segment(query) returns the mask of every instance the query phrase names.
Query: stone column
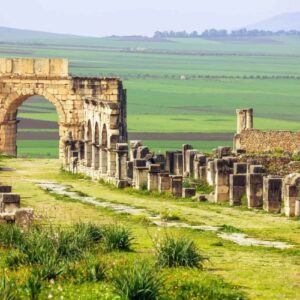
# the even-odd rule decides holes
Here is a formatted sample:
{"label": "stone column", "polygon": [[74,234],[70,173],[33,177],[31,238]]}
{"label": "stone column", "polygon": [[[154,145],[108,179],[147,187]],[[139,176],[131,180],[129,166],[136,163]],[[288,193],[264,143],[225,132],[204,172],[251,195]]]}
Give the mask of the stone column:
{"label": "stone column", "polygon": [[158,191],[158,174],[160,173],[161,169],[160,165],[158,164],[153,164],[149,166],[148,181],[147,187],[148,191]]}
{"label": "stone column", "polygon": [[183,157],[182,152],[176,152],[174,155],[174,175],[181,175],[182,177],[183,173]]}
{"label": "stone column", "polygon": [[183,178],[182,176],[178,176],[172,175],[174,176],[170,176],[170,187],[172,195],[176,197],[182,197],[182,192]]}
{"label": "stone column", "polygon": [[141,141],[137,140],[132,140],[134,141],[130,141],[130,161],[132,161],[137,158],[137,151],[138,147],[142,146],[142,145]]}
{"label": "stone column", "polygon": [[215,159],[214,163],[215,163],[216,176],[214,177],[216,178],[215,185],[215,202],[218,203],[223,203],[229,201],[229,177],[231,172],[232,172],[228,165],[228,161],[223,159]]}
{"label": "stone column", "polygon": [[13,120],[11,121],[7,121],[2,123],[0,126],[1,137],[0,142],[1,147],[0,149],[1,153],[12,156],[17,156],[16,133],[17,135],[17,120]]}
{"label": "stone column", "polygon": [[86,141],[85,144],[85,166],[87,167],[91,167],[92,165],[92,142],[88,141]]}
{"label": "stone column", "polygon": [[236,174],[247,174],[247,170],[248,168],[247,163],[234,163],[233,168],[233,173]]}
{"label": "stone column", "polygon": [[278,177],[270,176],[266,177],[264,177],[263,182],[263,209],[269,212],[275,213],[279,213],[281,212],[282,190],[282,178]]}
{"label": "stone column", "polygon": [[116,179],[119,180],[125,180],[127,176],[126,175],[126,166],[128,155],[128,144],[126,143],[118,143],[116,146]]}
{"label": "stone column", "polygon": [[148,174],[149,170],[148,167],[136,167],[135,170],[135,189],[141,190],[146,189],[147,189]]}
{"label": "stone column", "polygon": [[230,177],[230,187],[229,198],[229,202],[231,206],[238,206],[242,204],[242,198],[246,193],[246,174],[231,174]]}
{"label": "stone column", "polygon": [[146,168],[146,160],[142,159],[135,159],[133,162],[133,181],[132,179],[133,186],[135,186],[137,181],[137,168],[141,167],[142,168]]}
{"label": "stone column", "polygon": [[168,173],[159,173],[158,175],[159,179],[158,184],[158,189],[159,193],[163,193],[171,191],[170,190],[170,178]]}
{"label": "stone column", "polygon": [[206,166],[206,159],[205,155],[201,154],[196,154],[194,158],[194,169],[193,174],[195,179],[202,179],[203,175],[202,173],[200,176],[200,168]]}
{"label": "stone column", "polygon": [[108,176],[113,177],[115,177],[116,171],[116,149],[114,148],[110,148],[112,149],[108,149],[107,156],[107,165],[108,163],[107,170]]}
{"label": "stone column", "polygon": [[263,208],[263,179],[265,170],[263,166],[257,165],[258,166],[254,165],[250,166],[250,174],[247,174],[247,192],[248,204],[248,208],[254,208],[259,209]]}
{"label": "stone column", "polygon": [[208,161],[207,164],[206,174],[207,176],[207,180],[206,180],[209,185],[214,186],[215,184],[215,177],[216,173],[215,164],[213,160],[212,161]]}
{"label": "stone column", "polygon": [[194,157],[200,152],[197,150],[187,150],[186,153],[185,162],[186,160],[186,174],[183,174],[190,177],[192,177],[194,176]]}
{"label": "stone column", "polygon": [[167,151],[166,154],[166,168],[165,168],[167,172],[169,172],[171,174],[175,174],[174,167],[174,156],[176,152],[177,151]]}
{"label": "stone column", "polygon": [[246,112],[246,128],[249,129],[253,129],[253,109],[251,108],[249,109],[247,109]]}
{"label": "stone column", "polygon": [[284,187],[284,203],[285,215],[289,217],[294,217],[295,215],[296,204],[298,193],[297,188],[295,185],[291,185],[287,184]]}
{"label": "stone column", "polygon": [[246,110],[244,109],[238,109],[236,110],[237,120],[237,134],[239,134],[244,130],[246,129],[247,123],[247,119]]}
{"label": "stone column", "polygon": [[188,144],[184,144],[182,147],[182,151],[183,165],[183,175],[184,177],[187,172],[187,168],[186,155],[186,151],[189,150],[193,149],[193,146]]}
{"label": "stone column", "polygon": [[94,170],[99,170],[99,158],[100,160],[99,153],[99,145],[97,145],[93,143],[92,146],[92,163],[91,165]]}
{"label": "stone column", "polygon": [[107,149],[102,146],[100,148],[100,170],[101,174],[107,174],[108,162],[107,153]]}

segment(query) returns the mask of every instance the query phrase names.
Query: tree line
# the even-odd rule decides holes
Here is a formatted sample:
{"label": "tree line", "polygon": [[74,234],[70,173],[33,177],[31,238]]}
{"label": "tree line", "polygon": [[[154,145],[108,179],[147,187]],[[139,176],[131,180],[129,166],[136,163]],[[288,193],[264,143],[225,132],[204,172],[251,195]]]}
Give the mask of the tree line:
{"label": "tree line", "polygon": [[153,36],[153,38],[161,39],[164,38],[200,38],[198,37],[207,38],[211,38],[234,37],[249,37],[272,36],[277,36],[296,35],[300,35],[300,31],[296,30],[284,31],[286,30],[274,31],[258,30],[256,29],[252,30],[248,30],[244,28],[242,29],[229,31],[224,29],[208,29],[199,34],[197,31],[188,32],[186,31],[156,31]]}

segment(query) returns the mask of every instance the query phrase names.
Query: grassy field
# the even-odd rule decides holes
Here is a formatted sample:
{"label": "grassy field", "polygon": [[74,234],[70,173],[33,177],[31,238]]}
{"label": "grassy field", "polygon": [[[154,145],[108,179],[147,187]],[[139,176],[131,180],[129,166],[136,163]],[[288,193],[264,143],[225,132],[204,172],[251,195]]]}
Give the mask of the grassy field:
{"label": "grassy field", "polygon": [[[300,129],[298,113],[300,106],[300,54],[300,37],[261,37],[244,39],[231,38],[215,40],[195,39],[170,39],[164,40],[121,38],[106,38],[100,39],[88,38],[52,39],[13,44],[3,42],[0,46],[0,56],[21,56],[48,57],[67,57],[70,61],[70,70],[73,75],[106,76],[120,76],[124,81],[124,85],[128,92],[128,128],[130,132],[175,132],[234,133],[236,125],[235,108],[253,107],[255,111],[254,123],[256,128],[265,130],[278,129],[298,131]],[[34,101],[26,101],[20,109],[19,117],[37,120],[57,121],[57,116],[52,105]],[[30,131],[30,128],[25,128],[20,124],[22,130]],[[177,139],[178,145],[184,142]],[[180,80],[183,75],[186,80]],[[162,145],[156,149],[165,147]]]}
{"label": "grassy field", "polygon": [[[185,199],[175,199],[144,195],[131,190],[123,191],[85,179],[59,172],[60,163],[56,160],[36,159],[11,159],[1,162],[2,165],[13,167],[15,171],[1,173],[1,183],[13,184],[14,192],[22,194],[22,206],[34,207],[37,218],[44,224],[61,225],[65,228],[74,223],[91,221],[101,226],[105,224],[117,224],[126,226],[133,233],[134,243],[130,252],[117,251],[109,252],[99,249],[92,253],[101,263],[106,265],[109,271],[107,278],[98,282],[79,282],[65,279],[60,275],[53,283],[45,281],[42,286],[42,294],[45,299],[50,295],[58,298],[62,296],[67,299],[120,299],[116,294],[111,273],[144,260],[151,264],[155,263],[153,237],[162,237],[168,234],[176,237],[183,236],[194,241],[198,249],[205,255],[209,257],[209,261],[205,263],[204,270],[185,268],[165,268],[160,271],[164,276],[164,290],[169,296],[161,299],[237,299],[237,295],[229,297],[227,293],[217,297],[207,297],[208,290],[212,289],[211,280],[219,282],[223,280],[232,287],[224,290],[239,292],[247,299],[297,299],[300,292],[298,282],[300,278],[299,268],[300,232],[298,220],[290,220],[283,216],[264,213],[260,211],[251,211],[244,208],[232,208],[225,205],[198,203]],[[35,184],[35,180],[42,181],[54,181],[68,186],[70,191],[81,191],[81,194],[96,197],[101,200],[142,208],[158,214],[168,210],[176,213],[180,221],[196,225],[225,226],[233,232],[243,232],[255,238],[273,241],[285,241],[295,246],[291,249],[279,250],[270,248],[239,246],[231,242],[222,240],[215,232],[196,231],[180,228],[160,229],[146,222],[145,218],[116,213],[111,210],[56,197],[42,190]],[[20,282],[19,289],[23,286],[30,274],[30,267],[23,267],[12,270],[6,267],[8,252],[1,247],[0,265],[6,268],[6,274]],[[193,297],[188,295],[187,290],[197,290],[202,292]],[[83,261],[76,263],[77,268],[85,265]],[[180,297],[184,289],[187,293],[185,297]],[[190,287],[183,286],[183,282]]]}

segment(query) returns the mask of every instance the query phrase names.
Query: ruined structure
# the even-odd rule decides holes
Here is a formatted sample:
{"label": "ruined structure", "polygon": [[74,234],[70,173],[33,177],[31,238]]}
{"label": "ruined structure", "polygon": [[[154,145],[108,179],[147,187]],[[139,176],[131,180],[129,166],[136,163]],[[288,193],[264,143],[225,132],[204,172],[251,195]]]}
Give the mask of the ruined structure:
{"label": "ruined structure", "polygon": [[258,130],[253,128],[253,109],[236,109],[237,119],[237,132],[234,138],[234,150],[243,150],[249,152],[254,152],[258,153],[268,151],[280,150],[292,152],[300,150],[300,132],[282,131],[264,131]]}

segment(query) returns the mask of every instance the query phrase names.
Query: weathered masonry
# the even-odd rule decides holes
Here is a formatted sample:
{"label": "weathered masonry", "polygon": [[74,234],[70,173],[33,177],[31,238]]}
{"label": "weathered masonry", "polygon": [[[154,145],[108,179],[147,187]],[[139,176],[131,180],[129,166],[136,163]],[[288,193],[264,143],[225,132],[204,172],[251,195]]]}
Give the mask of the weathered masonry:
{"label": "weathered masonry", "polygon": [[69,76],[67,59],[47,58],[0,58],[0,151],[6,154],[16,156],[17,152],[16,142],[17,124],[17,109],[26,99],[34,95],[40,95],[49,100],[56,108],[59,120],[59,132],[60,138],[59,155],[61,159],[66,159],[66,142],[72,140],[82,144],[84,149],[84,153],[80,153],[85,165],[95,168],[107,169],[111,173],[116,172],[114,154],[118,143],[127,141],[126,116],[126,93],[120,80],[116,78],[96,78],[74,77]]}
{"label": "weathered masonry", "polygon": [[258,130],[253,128],[253,109],[236,109],[237,117],[237,132],[234,138],[234,150],[243,150],[249,152],[254,152],[258,153],[268,151],[280,150],[292,152],[300,150],[300,132],[282,131],[264,131]]}

